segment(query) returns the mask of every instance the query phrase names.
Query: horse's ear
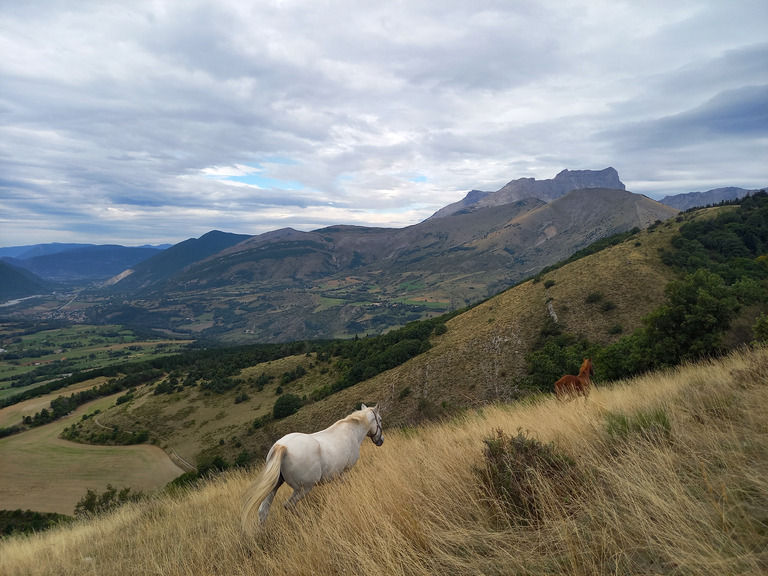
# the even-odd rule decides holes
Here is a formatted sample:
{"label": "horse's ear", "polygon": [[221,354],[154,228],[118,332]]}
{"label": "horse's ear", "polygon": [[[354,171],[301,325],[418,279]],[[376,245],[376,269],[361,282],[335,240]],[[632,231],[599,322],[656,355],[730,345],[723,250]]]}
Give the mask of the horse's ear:
{"label": "horse's ear", "polygon": [[364,410],[368,407],[363,403],[361,403],[361,410]]}
{"label": "horse's ear", "polygon": [[377,403],[373,408],[374,412],[379,413],[379,404]]}

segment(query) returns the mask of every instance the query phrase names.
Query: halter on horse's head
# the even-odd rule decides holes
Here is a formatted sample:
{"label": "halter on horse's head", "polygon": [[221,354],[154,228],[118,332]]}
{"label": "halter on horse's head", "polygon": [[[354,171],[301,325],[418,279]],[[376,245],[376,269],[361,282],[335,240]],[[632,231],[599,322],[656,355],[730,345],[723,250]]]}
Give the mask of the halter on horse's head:
{"label": "halter on horse's head", "polygon": [[361,410],[370,410],[373,418],[371,422],[369,431],[367,435],[369,436],[376,446],[381,446],[383,443],[383,435],[382,424],[378,404],[371,408],[369,408],[364,404],[361,405]]}

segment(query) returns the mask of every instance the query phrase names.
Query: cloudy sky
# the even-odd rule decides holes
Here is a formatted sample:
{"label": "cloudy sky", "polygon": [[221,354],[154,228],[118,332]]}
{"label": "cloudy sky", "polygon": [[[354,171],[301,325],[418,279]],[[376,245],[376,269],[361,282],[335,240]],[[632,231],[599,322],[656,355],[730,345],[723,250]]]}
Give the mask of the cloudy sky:
{"label": "cloudy sky", "polygon": [[213,1],[1,0],[0,15],[0,247],[48,242],[173,243],[217,229],[251,235],[287,226],[307,230],[338,223],[400,227],[415,223],[474,189],[494,190],[519,177],[552,178],[561,170],[615,167],[629,190],[654,197],[726,186],[753,188],[768,186],[768,4],[763,0],[687,0],[429,1],[217,0]]}

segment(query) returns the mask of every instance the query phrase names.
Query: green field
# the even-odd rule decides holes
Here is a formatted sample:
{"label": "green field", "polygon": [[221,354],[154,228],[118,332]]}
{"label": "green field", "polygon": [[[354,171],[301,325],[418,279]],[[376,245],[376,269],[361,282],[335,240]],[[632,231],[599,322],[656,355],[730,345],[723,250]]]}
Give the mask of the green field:
{"label": "green field", "polygon": [[59,378],[74,372],[98,368],[121,363],[130,360],[148,359],[180,352],[189,344],[191,340],[170,340],[137,335],[134,331],[117,325],[96,326],[90,325],[74,325],[38,331],[18,325],[2,324],[0,328],[0,347],[6,351],[0,355],[0,400],[36,385]]}

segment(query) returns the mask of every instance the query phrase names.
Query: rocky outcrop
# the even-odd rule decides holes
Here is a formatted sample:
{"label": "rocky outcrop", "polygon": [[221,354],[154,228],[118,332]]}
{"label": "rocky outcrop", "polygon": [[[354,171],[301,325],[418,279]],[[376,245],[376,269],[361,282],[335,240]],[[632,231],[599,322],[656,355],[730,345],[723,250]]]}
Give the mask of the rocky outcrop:
{"label": "rocky outcrop", "polygon": [[599,171],[587,170],[563,170],[552,179],[540,180],[533,178],[522,178],[511,181],[496,192],[481,192],[473,189],[465,198],[458,202],[447,206],[435,213],[431,218],[440,218],[463,210],[467,211],[513,203],[526,198],[536,198],[545,202],[550,202],[563,196],[573,190],[596,188],[626,190],[625,185],[620,181],[618,173],[614,168],[610,167]]}

